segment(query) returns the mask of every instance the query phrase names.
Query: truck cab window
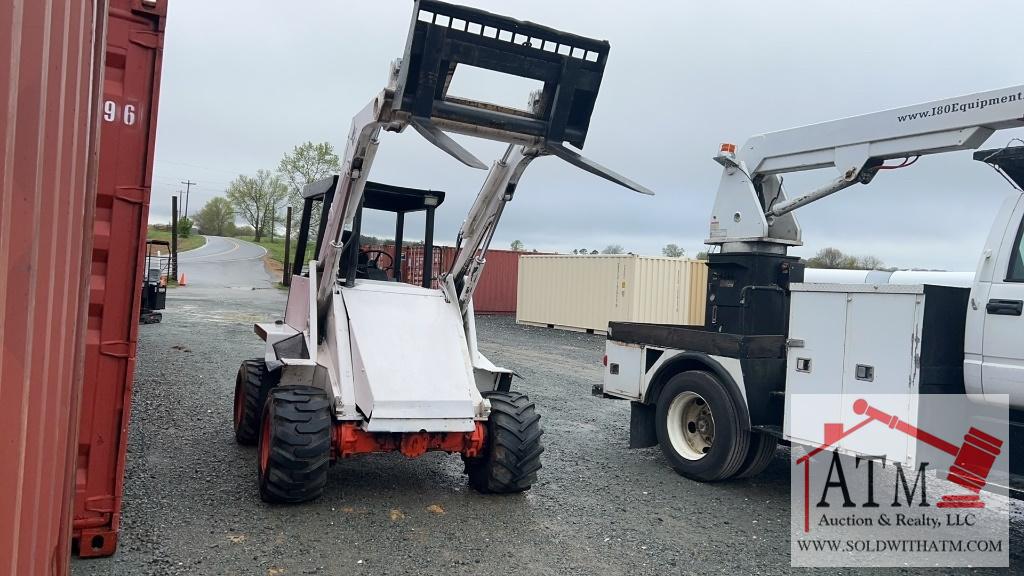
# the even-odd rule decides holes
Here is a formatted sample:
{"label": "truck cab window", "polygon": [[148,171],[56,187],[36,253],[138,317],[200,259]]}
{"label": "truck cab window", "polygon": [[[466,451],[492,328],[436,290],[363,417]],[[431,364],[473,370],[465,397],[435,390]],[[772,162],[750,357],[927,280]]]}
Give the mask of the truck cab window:
{"label": "truck cab window", "polygon": [[1013,253],[1011,257],[1009,268],[1007,274],[1006,281],[1011,282],[1024,282],[1024,222],[1023,220],[1017,234]]}

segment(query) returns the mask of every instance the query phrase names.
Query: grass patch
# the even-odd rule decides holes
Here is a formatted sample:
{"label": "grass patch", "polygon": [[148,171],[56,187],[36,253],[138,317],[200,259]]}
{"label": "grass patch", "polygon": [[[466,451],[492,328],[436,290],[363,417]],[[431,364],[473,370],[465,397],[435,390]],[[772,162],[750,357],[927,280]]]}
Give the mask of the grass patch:
{"label": "grass patch", "polygon": [[[254,237],[250,236],[236,236],[236,238],[257,244],[263,247],[267,250],[267,258],[283,266],[284,258],[285,243],[283,238],[277,237],[272,241],[266,237],[262,238],[260,242],[255,242]],[[315,242],[311,241],[307,246],[305,262],[307,262],[312,259],[315,248]],[[290,263],[294,257],[295,244],[294,240],[289,247],[293,252],[289,256]]]}
{"label": "grass patch", "polygon": [[[194,234],[186,238],[178,237],[178,253],[202,247],[206,242],[205,236]],[[171,241],[171,231],[158,230],[150,226],[147,229],[147,239],[158,240]]]}

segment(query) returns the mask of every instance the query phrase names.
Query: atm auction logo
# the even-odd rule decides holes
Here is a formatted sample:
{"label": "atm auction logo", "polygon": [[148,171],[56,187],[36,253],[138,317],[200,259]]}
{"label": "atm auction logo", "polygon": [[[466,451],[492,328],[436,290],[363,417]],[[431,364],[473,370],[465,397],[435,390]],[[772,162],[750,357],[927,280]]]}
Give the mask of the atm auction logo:
{"label": "atm auction logo", "polygon": [[946,566],[1009,566],[1009,551],[1007,403],[972,404],[962,395],[792,395],[788,396],[787,434],[792,440],[792,565],[809,567],[868,566],[917,567]]}

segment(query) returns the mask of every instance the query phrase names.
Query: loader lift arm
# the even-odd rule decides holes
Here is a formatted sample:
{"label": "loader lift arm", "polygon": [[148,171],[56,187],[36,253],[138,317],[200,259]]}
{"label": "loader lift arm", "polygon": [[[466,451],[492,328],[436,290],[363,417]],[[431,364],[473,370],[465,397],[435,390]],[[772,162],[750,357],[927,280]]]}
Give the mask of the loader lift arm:
{"label": "loader lift arm", "polygon": [[[713,209],[707,244],[722,246],[723,252],[763,252],[785,253],[785,247],[802,245],[800,228],[793,214],[794,210],[858,183],[868,184],[884,168],[886,160],[911,158],[953,151],[979,148],[998,130],[1024,127],[1024,84],[1011,87],[754,136],[738,150],[727,144],[714,159],[725,167]],[[834,166],[839,173],[834,180],[795,198],[787,198],[779,175]]]}
{"label": "loader lift arm", "polygon": [[[507,142],[511,145],[502,160],[495,163],[460,234],[461,252],[451,273],[463,301],[468,301],[484,262],[483,256],[503,208],[530,159],[541,155],[552,154],[580,168],[641,193],[651,194],[646,188],[581,156],[564,143],[583,148],[609,50],[609,43],[474,9],[432,0],[416,0],[403,59],[392,64],[389,85],[352,119],[335,198],[330,208],[317,259],[317,306],[320,316],[325,315],[336,283],[344,231],[352,229],[382,131],[401,132],[409,125],[435,145],[470,167],[487,167],[445,133],[450,132]],[[529,110],[519,110],[447,95],[450,82],[460,64],[542,81],[543,89],[529,96]],[[356,279],[345,278],[350,288]]]}

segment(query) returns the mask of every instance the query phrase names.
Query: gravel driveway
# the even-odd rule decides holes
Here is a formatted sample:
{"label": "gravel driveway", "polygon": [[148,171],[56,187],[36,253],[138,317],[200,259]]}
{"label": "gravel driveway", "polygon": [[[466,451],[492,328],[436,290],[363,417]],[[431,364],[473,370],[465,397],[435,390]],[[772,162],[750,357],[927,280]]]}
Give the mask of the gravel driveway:
{"label": "gravel driveway", "polygon": [[[515,384],[537,401],[546,433],[544,467],[532,491],[514,496],[484,496],[467,489],[459,457],[433,453],[412,461],[400,455],[370,455],[343,461],[333,467],[324,498],[298,506],[269,506],[259,501],[255,483],[255,450],[235,445],[231,428],[231,400],[234,376],[240,360],[262,354],[262,344],[252,331],[252,323],[280,316],[285,294],[273,288],[252,290],[183,288],[171,291],[163,324],[140,326],[139,361],[132,414],[120,549],[112,559],[74,560],[75,575],[206,574],[250,575],[365,574],[777,574],[789,572],[789,475],[784,449],[762,477],[708,486],[683,479],[670,470],[658,449],[627,450],[629,404],[590,397],[590,389],[600,378],[603,337],[519,326],[508,317],[479,317],[481,348],[496,364],[508,366],[524,377]],[[1013,525],[1012,563],[1020,564],[1022,524],[1019,505]]]}

